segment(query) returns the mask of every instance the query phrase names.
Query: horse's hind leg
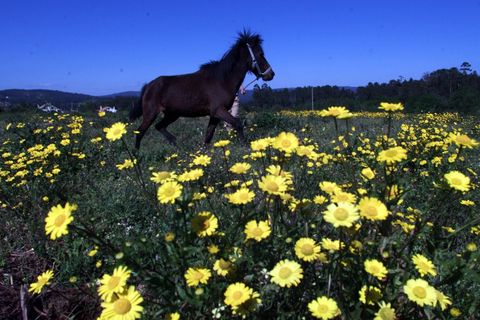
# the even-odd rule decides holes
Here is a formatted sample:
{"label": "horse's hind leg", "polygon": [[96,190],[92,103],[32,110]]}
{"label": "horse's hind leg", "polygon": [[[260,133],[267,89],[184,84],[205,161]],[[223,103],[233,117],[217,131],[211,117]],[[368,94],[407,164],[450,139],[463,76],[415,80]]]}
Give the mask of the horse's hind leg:
{"label": "horse's hind leg", "polygon": [[243,127],[242,123],[240,119],[232,116],[225,108],[218,108],[215,114],[216,116],[217,117],[231,125],[237,132],[237,134],[242,141],[245,141],[245,137],[243,131]]}
{"label": "horse's hind leg", "polygon": [[155,127],[168,141],[171,145],[176,145],[176,137],[166,130],[167,126],[176,121],[179,117],[180,116],[169,113],[165,113],[163,119],[156,124]]}
{"label": "horse's hind leg", "polygon": [[137,130],[138,132],[136,136],[135,148],[138,150],[140,146],[141,141],[147,130],[151,125],[157,116],[159,114],[151,113],[144,113],[142,122],[140,126]]}
{"label": "horse's hind leg", "polygon": [[220,119],[214,117],[210,117],[209,123],[208,125],[206,134],[205,139],[205,143],[206,145],[210,144],[211,141],[213,137],[216,127],[220,121]]}

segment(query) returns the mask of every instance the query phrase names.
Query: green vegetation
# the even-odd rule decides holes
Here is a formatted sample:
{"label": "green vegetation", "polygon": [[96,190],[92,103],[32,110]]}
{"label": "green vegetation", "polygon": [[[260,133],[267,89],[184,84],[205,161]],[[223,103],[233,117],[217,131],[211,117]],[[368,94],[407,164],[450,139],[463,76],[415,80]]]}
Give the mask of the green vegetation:
{"label": "green vegetation", "polygon": [[349,113],[340,108],[322,112],[249,113],[247,117],[249,144],[241,144],[233,133],[219,127],[215,137],[216,145],[205,149],[202,144],[207,119],[182,119],[171,126],[180,147],[169,146],[156,130],[149,130],[139,153],[132,150],[136,126],[121,124],[127,113],[111,115],[40,115],[36,113],[0,113],[1,158],[0,175],[0,270],[4,276],[0,281],[0,318],[21,317],[20,291],[31,288],[24,310],[32,317],[94,319],[105,309],[102,319],[121,319],[111,314],[126,313],[148,319],[174,318],[176,312],[184,319],[240,318],[243,314],[250,319],[291,319],[319,317],[326,319],[393,319],[392,311],[398,319],[476,319],[480,317],[479,237],[480,229],[478,182],[480,123],[478,117],[447,113],[413,115],[394,112],[399,105],[387,105],[384,112]]}

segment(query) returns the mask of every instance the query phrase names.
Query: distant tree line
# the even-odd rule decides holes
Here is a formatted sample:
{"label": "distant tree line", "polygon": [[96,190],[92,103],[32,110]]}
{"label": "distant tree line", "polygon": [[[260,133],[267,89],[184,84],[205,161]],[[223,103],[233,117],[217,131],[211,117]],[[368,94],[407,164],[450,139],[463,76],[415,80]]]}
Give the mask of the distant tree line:
{"label": "distant tree line", "polygon": [[375,110],[382,101],[404,103],[407,112],[443,111],[456,111],[464,113],[480,113],[480,78],[476,71],[472,70],[470,63],[464,62],[460,68],[441,69],[426,74],[419,80],[410,79],[406,80],[402,78],[384,83],[369,83],[365,86],[356,88],[347,88],[335,86],[301,87],[287,89],[272,90],[266,83],[261,86],[255,84],[252,101],[245,103],[245,107],[251,110],[260,109],[283,109],[308,110],[312,108],[312,92],[313,94],[313,109],[321,109],[334,105],[341,105],[349,107],[352,111]]}

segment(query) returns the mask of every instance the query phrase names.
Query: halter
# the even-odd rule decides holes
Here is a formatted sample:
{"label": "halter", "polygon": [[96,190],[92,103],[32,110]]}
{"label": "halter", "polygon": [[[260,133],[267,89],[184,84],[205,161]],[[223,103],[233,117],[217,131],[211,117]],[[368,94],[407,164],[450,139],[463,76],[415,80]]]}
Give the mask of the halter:
{"label": "halter", "polygon": [[263,72],[262,73],[259,65],[256,59],[252,49],[249,43],[247,43],[247,47],[251,56],[252,62],[252,69],[256,69],[258,73],[257,79],[266,74],[270,72],[272,68],[270,66]]}

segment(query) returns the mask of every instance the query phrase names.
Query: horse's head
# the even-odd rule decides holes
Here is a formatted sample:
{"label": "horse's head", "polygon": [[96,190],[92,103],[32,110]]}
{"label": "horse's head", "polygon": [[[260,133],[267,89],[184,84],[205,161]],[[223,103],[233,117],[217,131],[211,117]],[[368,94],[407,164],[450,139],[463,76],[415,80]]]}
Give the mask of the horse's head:
{"label": "horse's head", "polygon": [[247,47],[249,51],[250,55],[251,63],[251,67],[250,71],[254,73],[257,78],[261,77],[263,81],[268,81],[272,80],[275,74],[273,70],[264,55],[263,48],[262,50],[261,46],[254,47],[247,42]]}
{"label": "horse's head", "polygon": [[263,49],[261,45],[262,44],[262,40],[259,35],[255,34],[251,34],[244,31],[244,33],[240,35],[240,39],[245,46],[248,51],[249,63],[249,69],[257,78],[261,78],[265,81],[269,81],[273,79],[275,74],[272,68],[265,57]]}

